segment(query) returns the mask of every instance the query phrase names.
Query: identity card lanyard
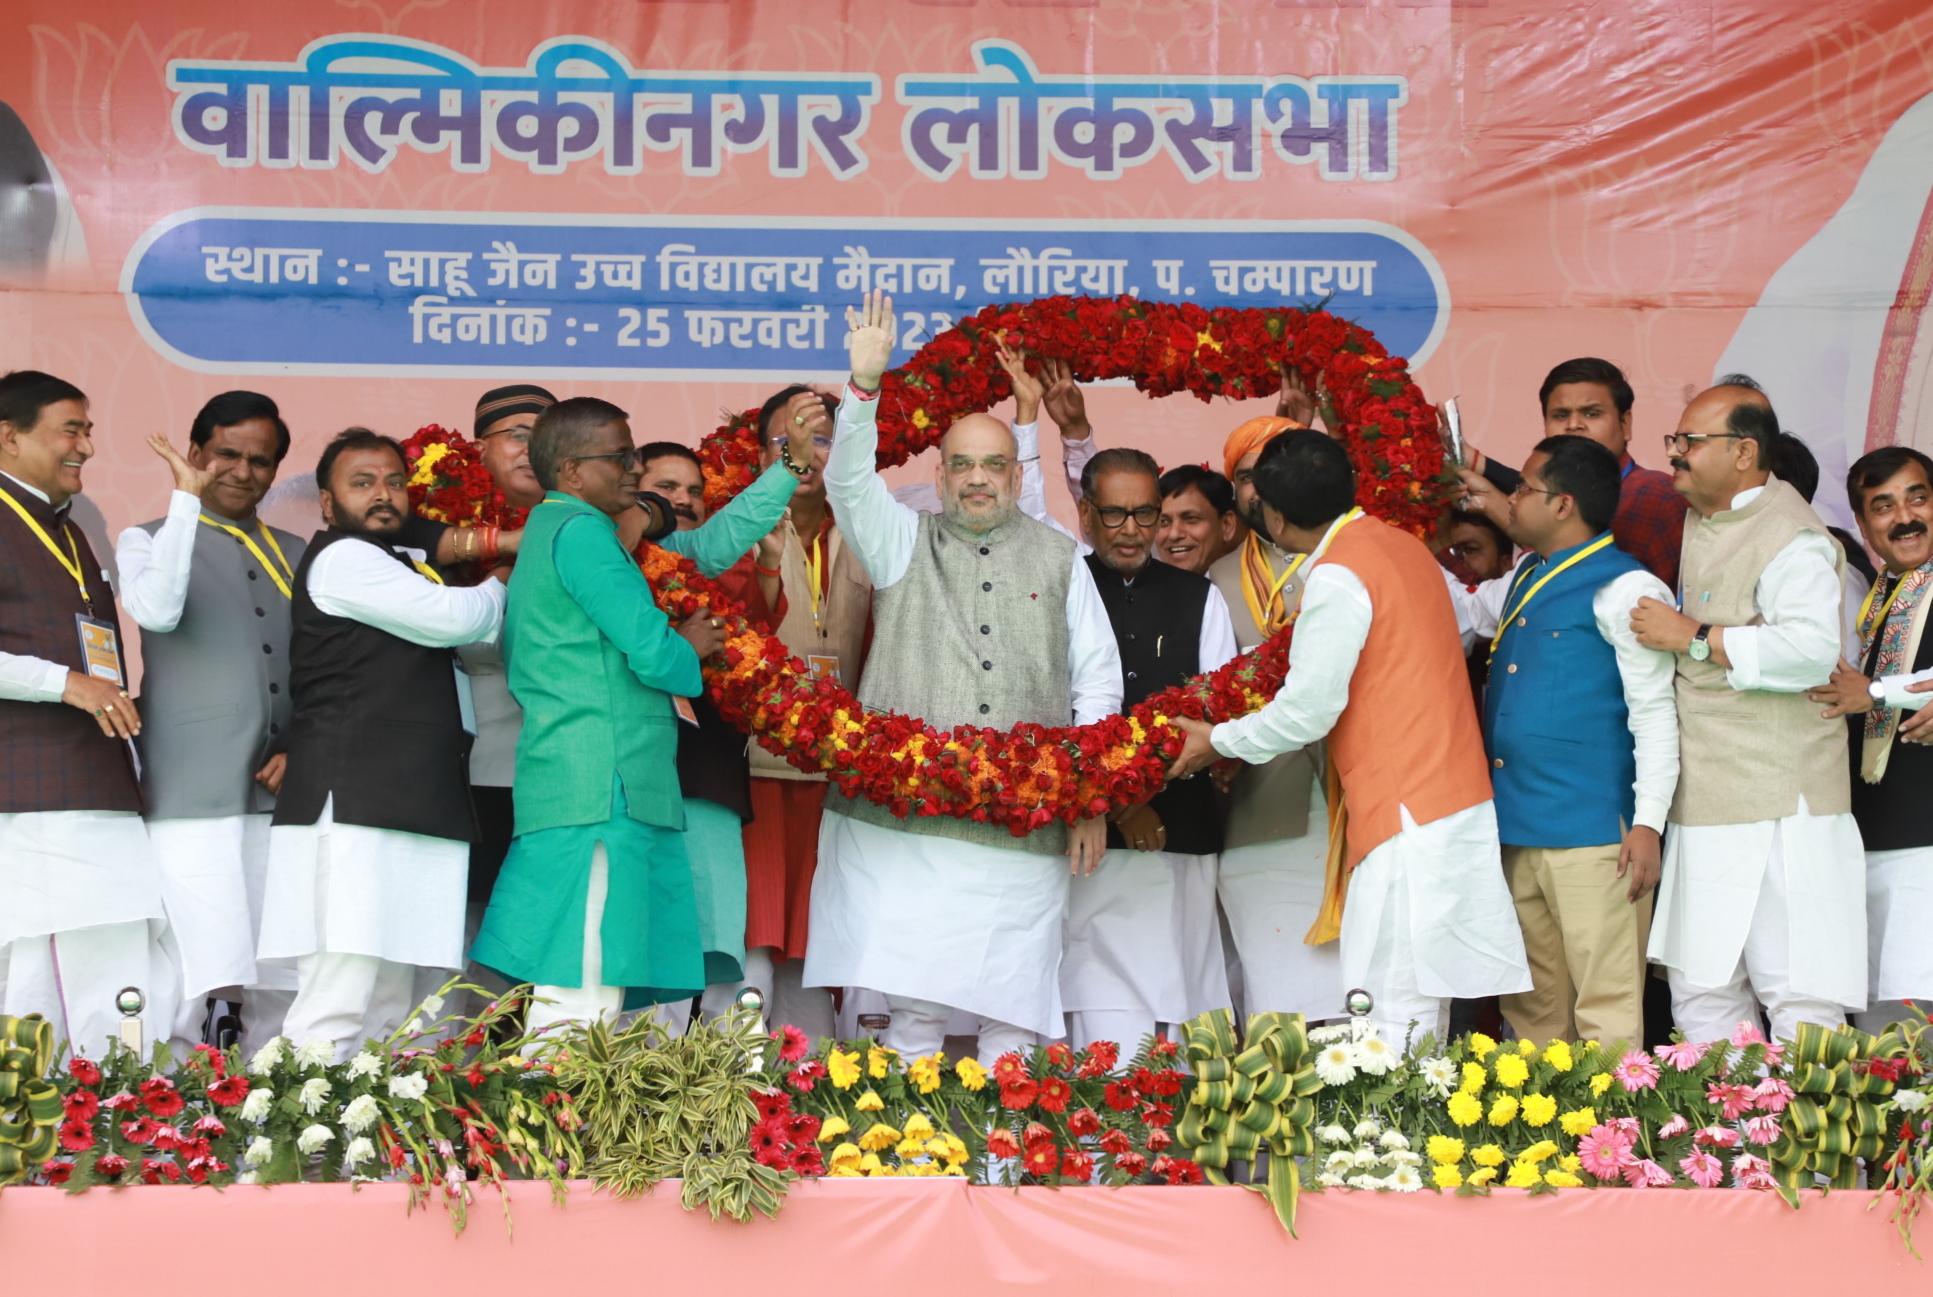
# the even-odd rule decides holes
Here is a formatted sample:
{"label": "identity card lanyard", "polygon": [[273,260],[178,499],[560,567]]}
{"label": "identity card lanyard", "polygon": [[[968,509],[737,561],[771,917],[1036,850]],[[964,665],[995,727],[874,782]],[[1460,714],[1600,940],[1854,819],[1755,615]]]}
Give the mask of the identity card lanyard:
{"label": "identity card lanyard", "polygon": [[[244,544],[285,598],[292,599],[293,570],[270,529],[265,523],[261,528],[263,537],[279,562],[282,569],[280,573],[250,536],[239,528],[210,517],[204,513],[200,515],[200,522],[230,534]],[[424,573],[440,583],[440,579],[428,571]]]}
{"label": "identity card lanyard", "polygon": [[[1530,588],[1500,622],[1492,641],[1487,662],[1494,660],[1495,653],[1507,629],[1539,591],[1555,577],[1576,564],[1611,545],[1615,538],[1608,532],[1549,571]],[[1520,585],[1531,569],[1527,567],[1516,584]]]}

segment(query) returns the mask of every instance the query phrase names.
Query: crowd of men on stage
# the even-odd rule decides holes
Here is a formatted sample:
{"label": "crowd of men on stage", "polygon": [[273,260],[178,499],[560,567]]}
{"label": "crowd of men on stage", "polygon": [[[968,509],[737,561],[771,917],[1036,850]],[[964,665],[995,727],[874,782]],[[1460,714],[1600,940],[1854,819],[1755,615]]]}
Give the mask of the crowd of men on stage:
{"label": "crowd of men on stage", "polygon": [[[1484,1002],[1520,1037],[1643,1042],[1647,976],[1668,982],[1670,1022],[1690,1040],[1730,1037],[1741,1024],[1884,1024],[1933,991],[1933,816],[1913,801],[1931,790],[1933,459],[1887,446],[1854,462],[1845,485],[1863,540],[1829,528],[1809,504],[1819,470],[1750,378],[1733,374],[1692,400],[1664,440],[1669,473],[1631,459],[1631,386],[1602,359],[1560,363],[1538,393],[1546,435],[1516,469],[1474,452],[1434,545],[1360,513],[1352,464],[1291,372],[1276,415],[1234,429],[1219,472],[1097,442],[1067,367],[1006,352],[1017,410],[962,418],[946,431],[932,488],[889,489],[875,467],[877,394],[894,349],[892,303],[874,294],[849,314],[850,380],[835,394],[788,386],[759,412],[764,472],[728,506],[708,514],[698,457],[679,441],[637,443],[625,410],[518,384],[482,396],[473,435],[521,530],[440,524],[412,515],[402,447],[364,427],[334,437],[314,468],[323,530],[304,540],[259,516],[291,441],[274,400],[239,390],[209,400],[178,447],[149,438],[175,482],[165,515],[120,533],[110,576],[70,514],[97,437],[81,390],[33,370],[0,377],[0,1013],[44,1013],[81,1053],[105,1050],[123,986],[143,989],[150,1040],[328,1040],[345,1059],[460,969],[496,987],[532,983],[531,1028],[657,1006],[676,1030],[758,986],[772,1015],[821,1035],[872,1034],[910,1060],[968,1035],[982,1060],[1053,1039],[1138,1041],[1218,1006],[1341,1017],[1346,988],[1366,988],[1387,1038],[1445,1030],[1452,1002]],[[899,818],[751,745],[706,702],[699,664],[723,643],[719,618],[667,619],[639,568],[651,545],[685,554],[808,665],[867,704],[945,727],[1090,724],[1294,628],[1287,681],[1262,710],[1215,726],[1189,720],[1166,787],[1145,804],[1028,833],[949,817]],[[1081,534],[1048,515],[1036,419],[1055,423]],[[139,624],[139,699],[120,631]]]}

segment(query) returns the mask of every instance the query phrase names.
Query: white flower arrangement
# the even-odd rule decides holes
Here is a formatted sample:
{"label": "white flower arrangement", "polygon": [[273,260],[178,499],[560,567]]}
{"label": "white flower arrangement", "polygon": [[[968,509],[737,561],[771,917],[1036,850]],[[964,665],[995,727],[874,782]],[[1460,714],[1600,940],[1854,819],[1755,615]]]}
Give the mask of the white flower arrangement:
{"label": "white flower arrangement", "polygon": [[1353,1136],[1358,1140],[1375,1140],[1383,1131],[1381,1124],[1373,1118],[1366,1117],[1357,1123],[1353,1129]]}
{"label": "white flower arrangement", "polygon": [[1348,1043],[1338,1042],[1325,1047],[1316,1057],[1314,1065],[1318,1076],[1327,1086],[1343,1086],[1355,1078],[1354,1050]]}
{"label": "white flower arrangement", "polygon": [[320,1124],[312,1124],[301,1131],[297,1138],[297,1149],[304,1156],[312,1155],[333,1139],[333,1133],[327,1126]]}
{"label": "white flower arrangement", "polygon": [[1423,1181],[1418,1171],[1413,1166],[1403,1165],[1397,1167],[1385,1181],[1387,1188],[1392,1191],[1413,1193],[1419,1191],[1423,1186]]}
{"label": "white flower arrangement", "polygon": [[1349,1187],[1366,1190],[1380,1190],[1386,1187],[1382,1179],[1373,1175],[1359,1174],[1348,1178],[1347,1183]]}
{"label": "white flower arrangement", "polygon": [[1342,1176],[1326,1171],[1318,1174],[1317,1183],[1324,1188],[1338,1188],[1345,1187],[1347,1182]]}
{"label": "white flower arrangement", "polygon": [[380,1107],[373,1095],[364,1094],[356,1097],[343,1109],[341,1120],[344,1128],[352,1134],[358,1134],[374,1125],[380,1119]]}
{"label": "white flower arrangement", "polygon": [[243,1154],[243,1162],[253,1169],[267,1164],[274,1156],[273,1142],[269,1137],[259,1135],[253,1138]]}
{"label": "white flower arrangement", "polygon": [[294,1065],[298,1068],[303,1069],[330,1066],[334,1061],[334,1043],[329,1040],[310,1036],[294,1051],[293,1058]]}
{"label": "white flower arrangement", "polygon": [[1400,1055],[1374,1031],[1355,1042],[1356,1067],[1367,1075],[1378,1076],[1386,1074],[1400,1063]]}
{"label": "white flower arrangement", "polygon": [[304,1112],[312,1116],[319,1114],[332,1097],[331,1086],[325,1077],[314,1077],[304,1082],[298,1094],[298,1100]]}
{"label": "white flower arrangement", "polygon": [[349,1062],[347,1075],[349,1079],[358,1079],[364,1077],[375,1077],[383,1071],[383,1061],[376,1055],[366,1050],[355,1055]]}
{"label": "white flower arrangement", "polygon": [[1330,1124],[1322,1127],[1315,1131],[1316,1138],[1325,1144],[1336,1145],[1347,1143],[1350,1137],[1346,1129],[1338,1125]]}
{"label": "white flower arrangement", "polygon": [[1458,1085],[1460,1079],[1457,1065],[1447,1057],[1438,1056],[1422,1060],[1418,1069],[1426,1083],[1439,1099],[1446,1099]]}
{"label": "white flower arrangement", "polygon": [[1898,1090],[1894,1096],[1894,1103],[1899,1110],[1907,1112],[1917,1112],[1926,1107],[1929,1097],[1925,1092],[1912,1090]]}
{"label": "white flower arrangement", "polygon": [[258,1124],[267,1118],[275,1096],[273,1091],[265,1087],[257,1087],[249,1091],[242,1105],[240,1115],[242,1120]]}
{"label": "white flower arrangement", "polygon": [[1411,1146],[1409,1139],[1399,1130],[1391,1129],[1382,1134],[1378,1142],[1384,1149],[1399,1150],[1408,1150]]}
{"label": "white flower arrangement", "polygon": [[349,1142],[345,1151],[343,1162],[345,1167],[352,1168],[376,1158],[376,1150],[374,1144],[367,1138],[358,1136]]}
{"label": "white flower arrangement", "polygon": [[427,1078],[419,1073],[410,1073],[391,1077],[388,1082],[388,1092],[391,1098],[406,1102],[414,1102],[422,1099],[427,1092],[428,1084]]}
{"label": "white flower arrangement", "polygon": [[265,1075],[281,1064],[291,1043],[284,1037],[276,1036],[261,1047],[248,1062],[247,1071],[254,1075]]}
{"label": "white flower arrangement", "polygon": [[1352,1029],[1347,1023],[1314,1028],[1308,1032],[1308,1041],[1314,1045],[1324,1045],[1349,1038]]}

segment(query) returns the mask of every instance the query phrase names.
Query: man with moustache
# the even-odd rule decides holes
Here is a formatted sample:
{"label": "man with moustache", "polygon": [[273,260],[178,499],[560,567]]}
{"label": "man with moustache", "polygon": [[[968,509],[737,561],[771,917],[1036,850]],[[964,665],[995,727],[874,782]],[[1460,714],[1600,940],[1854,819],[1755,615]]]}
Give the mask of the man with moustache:
{"label": "man with moustache", "polygon": [[1794,489],[1768,471],[1781,431],[1761,393],[1722,385],[1696,396],[1666,439],[1676,487],[1690,507],[1682,559],[1679,606],[1647,597],[1631,616],[1641,644],[1677,654],[1677,696],[1682,771],[1673,802],[1648,956],[1667,968],[1674,1022],[1690,1041],[1723,1039],[1765,1007],[1776,1038],[1790,1038],[1801,1021],[1832,1027],[1867,1001],[1865,859],[1851,801],[1845,724],[1824,717],[1805,691],[1826,685],[1840,659],[1843,559],[1825,524]]}
{"label": "man with moustache", "polygon": [[83,533],[70,517],[72,499],[82,490],[82,470],[95,453],[87,397],[74,385],[39,371],[15,371],[0,378],[0,898],[0,1014],[42,1014],[76,1054],[101,1058],[117,1028],[116,995],[130,984],[147,993],[147,1019],[163,1035],[175,1022],[178,973],[169,952],[161,879],[140,817],[143,807],[130,741],[142,732],[142,715],[128,696],[113,592]]}
{"label": "man with moustache", "polygon": [[1491,669],[1481,708],[1506,876],[1522,928],[1534,989],[1502,998],[1501,1009],[1520,1038],[1642,1043],[1645,948],[1651,898],[1660,870],[1661,836],[1679,770],[1673,656],[1638,644],[1629,619],[1640,598],[1671,599],[1663,582],[1615,545],[1608,530],[1619,496],[1620,466],[1611,451],[1592,439],[1568,435],[1543,439],[1528,458],[1512,501],[1511,539],[1529,550],[1508,580],[1491,580],[1476,590],[1478,650]]}
{"label": "man with moustache", "polygon": [[1206,575],[1213,563],[1236,547],[1242,524],[1236,509],[1232,484],[1226,477],[1201,465],[1188,464],[1171,469],[1161,476],[1159,484],[1161,507],[1153,548],[1155,558],[1199,575]]}
{"label": "man with moustache", "polygon": [[1933,790],[1933,751],[1902,734],[1903,719],[1925,720],[1930,694],[1908,688],[1933,665],[1933,641],[1924,634],[1933,601],[1926,596],[1933,579],[1933,459],[1908,446],[1886,446],[1859,458],[1848,471],[1847,492],[1865,540],[1884,565],[1858,613],[1859,666],[1842,660],[1827,686],[1809,691],[1813,702],[1829,704],[1825,717],[1848,716],[1852,811],[1865,846],[1869,1008],[1858,1016],[1860,1028],[1873,1032],[1918,1020],[1904,1002],[1933,998],[1933,823],[1926,814],[1928,793]]}
{"label": "man with moustache", "polygon": [[[869,708],[919,717],[943,731],[961,723],[1004,730],[1024,722],[1055,726],[1090,723],[1120,710],[1121,659],[1090,570],[1070,539],[1019,513],[1020,449],[1010,427],[984,414],[959,419],[944,434],[938,478],[943,514],[920,514],[896,501],[876,470],[876,400],[897,332],[890,300],[875,292],[848,315],[851,370],[825,471],[828,500],[872,579],[877,633],[856,694]],[[885,995],[892,1017],[883,1042],[908,1059],[938,1053],[953,1008],[979,1017],[979,1057],[986,1062],[1064,1030],[1058,975],[1068,874],[1091,873],[1104,853],[1105,821],[1058,822],[1017,839],[1002,826],[943,816],[897,818],[890,809],[828,790],[812,899],[813,925],[805,972],[806,985],[869,987]]]}
{"label": "man with moustache", "polygon": [[[1070,880],[1060,981],[1069,1041],[1079,1045],[1107,1039],[1132,1052],[1144,1038],[1230,1002],[1216,910],[1216,857],[1221,845],[1220,818],[1210,780],[1200,776],[1173,781],[1149,801],[1109,816],[1108,849],[1097,872]],[[1237,653],[1228,611],[1215,587],[1201,576],[1153,559],[1153,537],[1161,515],[1158,465],[1142,451],[1110,447],[1087,460],[1082,475],[1080,521],[1091,550],[1085,558],[1109,617],[1123,666],[1123,708],[1225,663]]]}
{"label": "man with moustache", "polygon": [[181,955],[183,999],[173,1036],[178,1054],[215,1039],[215,1003],[240,1003],[244,1047],[253,1050],[280,1033],[296,987],[294,966],[256,960],[274,797],[282,782],[293,707],[288,681],[293,571],[307,553],[305,541],[263,523],[256,513],[289,449],[290,436],[274,401],[258,393],[232,390],[208,400],[193,420],[185,459],[158,433],[148,443],[170,468],[175,484],[166,516],[123,531],[116,552],[122,602],[143,631],[143,778],[149,837],[160,865],[164,898]]}
{"label": "man with moustache", "polygon": [[[687,812],[673,760],[682,702],[703,692],[699,663],[724,643],[719,617],[696,616],[673,628],[619,535],[619,520],[637,509],[641,465],[625,411],[600,399],[565,399],[538,418],[529,459],[547,494],[529,517],[512,581],[504,635],[510,685],[525,715],[517,762],[517,833],[471,953],[472,959],[536,990],[528,1025],[537,1030],[563,1021],[609,1019],[627,1008],[691,999],[705,986],[706,944],[686,842]],[[706,527],[676,534],[704,571],[720,571],[778,516],[790,480],[769,474]]]}
{"label": "man with moustache", "polygon": [[298,990],[285,1022],[289,1039],[333,1042],[337,1062],[349,1058],[366,1038],[387,1036],[405,1021],[418,969],[455,970],[463,965],[464,910],[470,845],[477,835],[466,770],[473,724],[455,648],[497,636],[506,592],[496,574],[474,587],[446,586],[420,551],[394,545],[408,509],[408,468],[399,443],[366,429],[352,427],[324,449],[316,470],[325,530],[313,539],[293,578],[290,686],[294,703],[283,782],[274,812],[259,958],[295,959]]}

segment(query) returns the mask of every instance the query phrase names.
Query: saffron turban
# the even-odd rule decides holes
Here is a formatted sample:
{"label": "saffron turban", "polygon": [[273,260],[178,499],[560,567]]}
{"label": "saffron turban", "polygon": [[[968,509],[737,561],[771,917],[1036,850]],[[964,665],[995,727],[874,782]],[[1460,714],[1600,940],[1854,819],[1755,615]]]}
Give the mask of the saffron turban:
{"label": "saffron turban", "polygon": [[1290,419],[1279,417],[1256,417],[1238,426],[1228,437],[1224,447],[1225,473],[1232,483],[1238,462],[1249,454],[1257,452],[1267,443],[1282,432],[1303,429],[1306,425]]}

